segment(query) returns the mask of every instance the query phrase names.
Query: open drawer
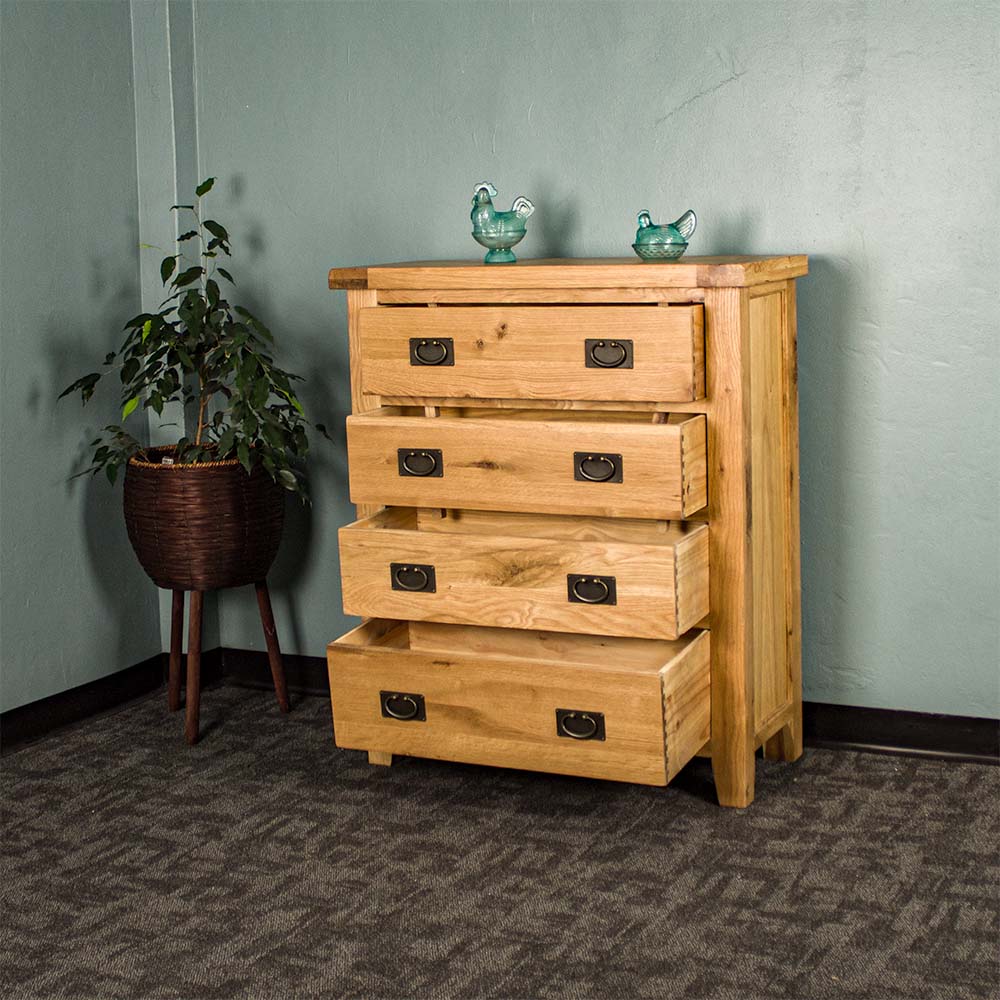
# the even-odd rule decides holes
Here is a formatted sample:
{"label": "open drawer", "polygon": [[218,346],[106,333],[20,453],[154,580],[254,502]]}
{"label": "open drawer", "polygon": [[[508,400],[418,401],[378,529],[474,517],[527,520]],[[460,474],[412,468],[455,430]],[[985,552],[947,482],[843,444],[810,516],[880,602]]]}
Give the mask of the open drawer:
{"label": "open drawer", "polygon": [[686,413],[665,415],[663,423],[651,423],[649,414],[511,410],[442,409],[440,416],[424,417],[422,408],[388,407],[347,418],[351,497],[354,503],[569,514],[656,519],[687,518],[707,503],[706,415]]}
{"label": "open drawer", "polygon": [[708,741],[710,734],[709,632],[694,632],[677,641],[601,637],[372,619],[327,646],[335,740],[339,747],[659,785],[666,784]]}
{"label": "open drawer", "polygon": [[340,529],[340,555],[344,609],[347,614],[451,623],[674,639],[698,624],[709,612],[707,524],[568,517],[455,510],[448,511],[390,508]]}

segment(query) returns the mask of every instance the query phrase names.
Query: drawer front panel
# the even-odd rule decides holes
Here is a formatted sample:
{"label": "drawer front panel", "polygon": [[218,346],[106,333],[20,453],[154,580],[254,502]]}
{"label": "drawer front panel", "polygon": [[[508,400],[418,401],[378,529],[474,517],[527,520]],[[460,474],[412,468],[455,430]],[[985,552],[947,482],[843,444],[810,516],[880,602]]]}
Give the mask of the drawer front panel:
{"label": "drawer front panel", "polygon": [[364,392],[388,396],[593,400],[664,402],[691,401],[704,397],[703,307],[699,305],[668,306],[591,306],[373,307],[360,310],[361,378]]}
{"label": "drawer front panel", "polygon": [[[566,419],[468,418],[400,416],[384,411],[348,417],[347,431],[352,502],[390,505],[495,510],[661,519],[688,517],[706,504],[706,427],[704,414],[672,415],[665,424]],[[419,469],[424,475],[407,474],[403,469]]]}
{"label": "drawer front panel", "polygon": [[708,632],[675,642],[634,639],[610,639],[376,620],[369,622],[327,647],[336,744],[343,747],[658,785],[665,784],[709,738],[709,685]]}
{"label": "drawer front panel", "polygon": [[[438,519],[437,531],[396,526],[396,512],[384,512],[339,530],[344,612],[365,617],[394,618],[463,624],[675,639],[708,614],[708,526],[672,527],[659,544],[519,536],[505,533],[503,523],[490,533],[451,533],[448,529],[450,518]],[[478,527],[489,532],[489,520]]]}

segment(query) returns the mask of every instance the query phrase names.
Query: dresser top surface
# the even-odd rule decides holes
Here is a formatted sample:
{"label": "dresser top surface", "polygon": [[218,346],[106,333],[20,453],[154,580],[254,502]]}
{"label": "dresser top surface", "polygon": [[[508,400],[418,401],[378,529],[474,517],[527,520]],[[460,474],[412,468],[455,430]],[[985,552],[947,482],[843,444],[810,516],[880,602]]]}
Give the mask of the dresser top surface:
{"label": "dresser top surface", "polygon": [[424,261],[330,269],[328,286],[333,289],[473,289],[492,290],[563,288],[686,288],[743,287],[800,277],[809,272],[807,255],[757,256],[727,256],[686,257],[676,262],[643,262],[633,258],[605,258],[525,259],[513,264],[486,264],[474,261]]}

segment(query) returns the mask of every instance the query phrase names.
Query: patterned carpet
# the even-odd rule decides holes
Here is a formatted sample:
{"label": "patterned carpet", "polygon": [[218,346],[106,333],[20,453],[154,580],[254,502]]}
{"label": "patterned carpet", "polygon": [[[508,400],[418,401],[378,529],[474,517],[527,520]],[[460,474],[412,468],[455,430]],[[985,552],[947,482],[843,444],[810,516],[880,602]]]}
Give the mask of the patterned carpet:
{"label": "patterned carpet", "polygon": [[278,1000],[301,998],[731,998],[985,1000],[998,995],[1000,768],[815,750],[796,765],[760,763],[757,803],[747,811],[724,811],[713,805],[710,769],[698,760],[667,791],[413,760],[383,770],[331,745],[327,704],[319,698],[300,699],[283,719],[267,693],[226,687],[205,692],[202,744],[185,748],[180,716],[167,716],[161,694],[13,753],[2,761],[3,826],[0,895],[0,994],[5,998],[152,998]]}

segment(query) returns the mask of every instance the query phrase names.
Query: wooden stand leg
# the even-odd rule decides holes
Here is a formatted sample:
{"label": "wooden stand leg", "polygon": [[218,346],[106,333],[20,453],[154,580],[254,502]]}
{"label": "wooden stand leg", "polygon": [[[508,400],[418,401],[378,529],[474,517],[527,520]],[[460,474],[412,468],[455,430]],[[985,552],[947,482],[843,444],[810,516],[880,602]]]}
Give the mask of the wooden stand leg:
{"label": "wooden stand leg", "polygon": [[289,709],[286,681],[276,629],[266,581],[261,581],[255,584],[255,589],[267,647],[270,667],[279,707],[282,713],[287,713]]}
{"label": "wooden stand leg", "polygon": [[172,590],[172,605],[169,662],[168,687],[168,711],[175,712],[181,707],[181,671],[182,641],[185,595],[183,590]]}
{"label": "wooden stand leg", "polygon": [[387,766],[391,766],[393,756],[391,752],[378,751],[372,750],[368,752],[368,760],[370,765]]}
{"label": "wooden stand leg", "polygon": [[193,745],[198,742],[199,732],[201,641],[203,604],[204,595],[202,591],[192,591],[191,595],[189,625],[187,665],[185,734],[188,744]]}

